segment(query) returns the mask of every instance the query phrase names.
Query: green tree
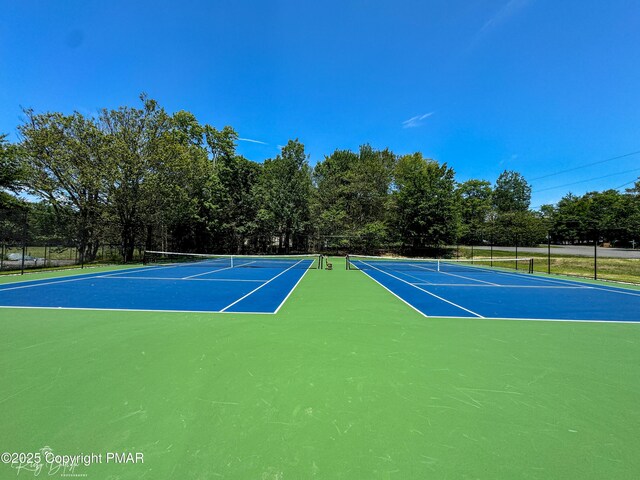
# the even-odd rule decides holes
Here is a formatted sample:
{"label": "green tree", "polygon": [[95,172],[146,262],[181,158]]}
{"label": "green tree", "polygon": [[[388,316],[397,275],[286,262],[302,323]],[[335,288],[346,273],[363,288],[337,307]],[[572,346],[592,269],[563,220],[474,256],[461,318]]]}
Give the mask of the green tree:
{"label": "green tree", "polygon": [[348,150],[336,150],[322,161],[318,162],[313,169],[313,180],[314,186],[311,209],[317,232],[323,240],[324,244],[320,248],[331,248],[347,246],[349,242],[348,237],[353,236],[352,220],[349,216],[348,210],[350,183],[348,176],[351,168],[358,160],[358,155]]}
{"label": "green tree", "polygon": [[421,153],[402,156],[397,163],[394,180],[395,188],[393,195],[394,213],[393,218],[395,228],[400,237],[400,241],[406,246],[416,251],[426,246],[439,246],[454,242],[457,237],[459,229],[459,214],[458,197],[455,191],[454,171],[445,164],[441,165],[433,160],[424,159]]}
{"label": "green tree", "polygon": [[156,102],[141,94],[142,108],[121,107],[116,110],[102,109],[99,118],[100,126],[106,137],[108,165],[109,212],[118,226],[121,240],[121,252],[125,262],[132,261],[137,240],[142,236],[145,229],[145,220],[150,210],[148,191],[152,175],[162,167],[168,152],[162,139],[170,129],[170,118],[163,109],[158,106]]}
{"label": "green tree", "polygon": [[219,206],[214,217],[218,249],[226,252],[241,253],[256,249],[257,245],[255,237],[257,231],[258,189],[258,184],[262,170],[262,166],[239,155],[221,157],[215,165],[214,170],[217,181],[217,187],[213,191],[213,204]]}
{"label": "green tree", "polygon": [[545,242],[548,230],[548,224],[541,212],[523,211],[512,211],[503,213],[497,216],[491,226],[491,234],[494,243],[502,245],[521,246],[535,246],[541,243]]}
{"label": "green tree", "polygon": [[640,247],[640,176],[632,188],[626,189],[627,207],[627,217],[625,224],[627,231],[628,240],[634,248]]}
{"label": "green tree", "polygon": [[52,246],[67,247],[74,244],[76,232],[76,218],[74,210],[70,207],[56,207],[46,202],[30,202],[25,205],[28,210],[29,241],[36,245],[43,246],[47,245]]}
{"label": "green tree", "polygon": [[212,182],[210,190],[211,196],[208,203],[211,223],[210,229],[214,234],[214,249],[226,252],[239,253],[258,249],[256,237],[258,227],[257,212],[258,183],[263,166],[236,154],[235,150],[238,136],[232,127],[226,126],[221,130],[206,124],[205,136],[211,163]]}
{"label": "green tree", "polygon": [[601,192],[589,192],[583,196],[589,205],[588,216],[588,221],[592,235],[591,237],[615,245],[617,241],[624,237],[625,231],[624,225],[627,216],[625,213],[625,199],[623,195],[616,190],[611,189]]}
{"label": "green tree", "polygon": [[24,167],[25,182],[28,192],[43,199],[57,209],[64,210],[71,208],[76,212],[76,239],[83,259],[90,261],[95,258],[104,226],[104,214],[107,192],[107,187],[104,176],[107,167],[103,136],[93,120],[77,112],[70,115],[55,113],[36,114],[32,109],[24,110],[26,121],[18,127],[22,138],[20,146],[20,154]]}
{"label": "green tree", "polygon": [[479,243],[484,240],[488,240],[490,223],[490,219],[492,208],[492,190],[491,185],[488,181],[471,179],[458,185],[457,193],[460,197],[461,229],[461,240],[465,243],[470,244]]}
{"label": "green tree", "polygon": [[347,150],[337,150],[314,167],[313,175],[315,188],[313,200],[313,216],[317,221],[318,233],[322,236],[343,238],[343,246],[372,251],[380,246],[386,238],[386,223],[388,212],[388,200],[395,162],[395,156],[388,150],[376,150],[368,145],[363,145],[357,154]]}
{"label": "green tree", "polygon": [[0,209],[8,208],[17,206],[20,202],[11,193],[15,194],[18,190],[20,185],[20,181],[23,180],[23,171],[19,162],[17,146],[9,143],[5,133],[0,136]]}
{"label": "green tree", "polygon": [[210,226],[211,220],[210,210],[212,193],[216,184],[204,141],[204,128],[190,112],[179,111],[169,119],[166,132],[157,140],[157,156],[161,161],[149,172],[143,185],[144,199],[141,206],[146,212],[143,220],[146,228],[145,243],[147,249],[158,244],[162,250],[174,249],[180,251],[209,251],[213,244]]}
{"label": "green tree", "polygon": [[208,145],[211,157],[211,163],[215,166],[220,159],[228,159],[234,156],[235,154],[236,143],[238,136],[232,127],[226,126],[221,130],[217,130],[216,128],[209,125],[204,126],[204,133],[207,145]]}
{"label": "green tree", "polygon": [[634,214],[635,210],[633,196],[628,194],[622,194],[615,190],[607,190],[602,192],[589,192],[580,197],[570,194],[562,198],[555,209],[552,219],[552,236],[554,241],[590,243],[596,240],[613,244],[620,243],[629,243],[634,236]]}
{"label": "green tree", "polygon": [[265,161],[258,191],[261,206],[257,214],[263,239],[270,244],[270,237],[277,237],[279,249],[287,252],[291,247],[295,250],[302,250],[307,248],[305,235],[308,234],[310,217],[309,203],[311,192],[311,172],[304,149],[304,145],[297,140],[290,140],[275,159],[269,159]]}
{"label": "green tree", "polygon": [[493,204],[498,213],[513,212],[525,212],[529,209],[531,198],[531,188],[522,175],[517,172],[505,170],[501,173],[496,182],[493,193]]}
{"label": "green tree", "polygon": [[172,117],[155,101],[142,94],[142,108],[121,107],[116,110],[102,110],[99,119],[99,125],[105,137],[108,162],[106,172],[108,179],[109,212],[118,227],[123,258],[125,262],[133,260],[135,246],[144,243],[150,245],[153,230],[160,230],[160,238],[166,237],[169,231],[177,232],[178,228],[188,227],[187,232],[191,233],[197,220],[204,184],[207,180],[207,159],[202,137],[204,130],[189,112],[179,112]]}
{"label": "green tree", "polygon": [[588,205],[582,198],[569,193],[562,198],[558,203],[552,217],[552,231],[551,233],[553,241],[561,243],[566,242],[573,243],[583,241],[588,227],[587,223],[588,217]]}

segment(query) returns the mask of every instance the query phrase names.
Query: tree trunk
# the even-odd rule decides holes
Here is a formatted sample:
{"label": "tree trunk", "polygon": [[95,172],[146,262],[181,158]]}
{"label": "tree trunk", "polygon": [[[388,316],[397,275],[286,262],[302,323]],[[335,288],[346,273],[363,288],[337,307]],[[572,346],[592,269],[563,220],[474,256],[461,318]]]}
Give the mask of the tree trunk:
{"label": "tree trunk", "polygon": [[123,225],[122,232],[122,255],[124,263],[129,263],[133,260],[135,245],[135,228],[132,224],[128,223]]}

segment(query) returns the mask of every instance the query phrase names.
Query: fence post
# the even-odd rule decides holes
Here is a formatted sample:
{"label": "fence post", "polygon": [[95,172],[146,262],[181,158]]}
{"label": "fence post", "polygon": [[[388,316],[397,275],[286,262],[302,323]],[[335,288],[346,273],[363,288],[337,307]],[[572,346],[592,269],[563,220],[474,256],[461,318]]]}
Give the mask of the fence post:
{"label": "fence post", "polygon": [[494,235],[492,230],[490,238],[490,264],[492,268],[493,266],[493,255],[494,239]]}
{"label": "fence post", "polygon": [[548,274],[551,274],[551,237],[549,232],[547,236],[548,238],[548,259],[547,257]]}
{"label": "fence post", "polygon": [[598,236],[596,232],[596,236],[594,240],[594,280],[597,280],[597,252]]}
{"label": "fence post", "polygon": [[517,235],[516,234],[515,249],[515,257],[516,261],[515,262],[516,266],[516,270],[518,270],[518,244],[519,240]]}
{"label": "fence post", "polygon": [[22,275],[24,275],[25,265],[26,247],[28,231],[28,216],[27,211],[25,211],[24,216],[23,234],[22,249],[21,274]]}

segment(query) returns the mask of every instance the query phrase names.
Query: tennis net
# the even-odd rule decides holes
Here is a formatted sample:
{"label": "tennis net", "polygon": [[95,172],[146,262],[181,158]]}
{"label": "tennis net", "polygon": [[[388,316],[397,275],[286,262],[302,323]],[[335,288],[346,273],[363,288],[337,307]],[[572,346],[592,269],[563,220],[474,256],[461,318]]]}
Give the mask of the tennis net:
{"label": "tennis net", "polygon": [[293,255],[224,255],[168,252],[158,251],[145,251],[143,263],[147,265],[166,265],[213,268],[267,268],[286,269],[290,268],[313,269],[322,268],[322,256],[317,254]]}
{"label": "tennis net", "polygon": [[352,270],[410,271],[421,272],[427,271],[448,273],[463,272],[510,272],[533,273],[533,258],[496,258],[452,259],[414,258],[383,257],[348,255],[346,259],[346,269]]}

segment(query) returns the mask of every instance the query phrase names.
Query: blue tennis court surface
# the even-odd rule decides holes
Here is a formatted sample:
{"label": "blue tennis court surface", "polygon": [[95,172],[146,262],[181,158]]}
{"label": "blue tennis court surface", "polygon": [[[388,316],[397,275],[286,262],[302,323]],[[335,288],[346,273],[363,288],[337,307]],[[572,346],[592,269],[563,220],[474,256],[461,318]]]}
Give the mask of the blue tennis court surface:
{"label": "blue tennis court surface", "polygon": [[471,266],[465,269],[454,267],[440,271],[429,264],[401,262],[354,260],[350,263],[426,317],[462,317],[516,319],[628,322],[640,322],[640,291],[605,285],[599,285],[535,275],[527,273],[499,271]]}
{"label": "blue tennis court surface", "polygon": [[225,264],[193,265],[185,264],[154,266],[128,269],[105,273],[94,273],[48,279],[11,283],[0,285],[0,307],[91,309],[204,312],[253,313],[276,313],[313,263],[309,258],[286,263],[274,263],[256,268],[248,264],[231,267]]}

